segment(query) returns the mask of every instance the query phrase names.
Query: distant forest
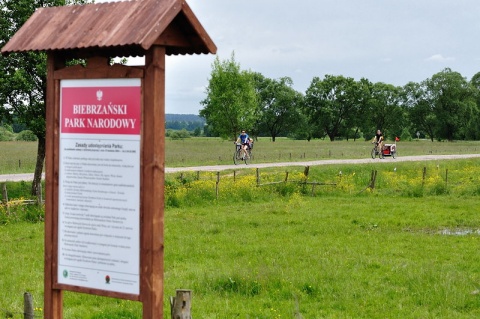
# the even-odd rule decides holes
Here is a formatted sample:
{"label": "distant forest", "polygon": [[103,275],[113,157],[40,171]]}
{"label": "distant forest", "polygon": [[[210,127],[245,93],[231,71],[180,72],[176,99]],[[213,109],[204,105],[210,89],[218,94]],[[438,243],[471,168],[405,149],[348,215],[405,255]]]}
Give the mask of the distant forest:
{"label": "distant forest", "polygon": [[188,131],[194,131],[198,128],[203,130],[205,123],[205,119],[197,115],[191,114],[165,114],[166,118],[166,129],[175,130],[180,130],[184,129]]}

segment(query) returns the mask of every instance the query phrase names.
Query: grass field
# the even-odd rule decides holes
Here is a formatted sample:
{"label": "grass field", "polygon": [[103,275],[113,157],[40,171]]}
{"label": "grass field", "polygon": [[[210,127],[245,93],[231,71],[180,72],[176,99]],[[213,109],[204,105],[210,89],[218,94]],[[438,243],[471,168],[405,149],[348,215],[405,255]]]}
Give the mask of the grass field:
{"label": "grass field", "polygon": [[[271,142],[269,138],[260,138],[254,145],[254,162],[259,163],[314,160],[327,159],[346,159],[369,158],[372,147],[370,142],[362,140],[339,141],[331,142],[327,140],[298,141],[279,137],[275,143]],[[215,138],[204,138],[200,137],[181,140],[166,139],[166,166],[171,167],[183,167],[205,165],[213,165],[232,164],[234,148],[233,142]],[[30,173],[34,171],[37,143],[33,142],[0,142],[0,148],[7,151],[0,152],[0,174],[17,173]],[[480,152],[480,141],[434,142],[428,140],[410,141],[397,143],[398,156],[403,156],[433,154],[468,154]]]}
{"label": "grass field", "polygon": [[[203,172],[198,180],[194,172],[167,176],[167,208],[165,212],[165,282],[164,319],[169,318],[168,296],[174,295],[176,289],[193,289],[192,314],[193,318],[297,318],[478,318],[480,314],[480,257],[478,250],[480,243],[480,159],[406,163],[389,163],[376,167],[370,164],[311,167],[308,180],[332,183],[336,186],[318,186],[314,192],[300,183],[282,183],[257,187],[255,169],[242,170],[234,179],[232,172],[222,173],[219,198],[215,192],[216,174]],[[43,226],[41,212],[20,206],[7,218],[3,209],[0,216],[0,318],[23,318],[23,292],[30,291],[34,297],[37,317],[43,315]],[[313,154],[317,148],[332,158],[359,158],[369,156],[370,143],[364,141],[312,142],[281,140],[275,143],[260,140],[253,149],[267,158],[277,157],[275,161],[286,161],[291,156],[277,154]],[[116,319],[141,318],[141,305],[136,302],[65,292],[63,316],[67,319]],[[214,139],[189,139],[167,142],[167,166],[184,166],[197,165],[223,153],[233,152],[233,143]],[[435,143],[423,141],[398,143],[399,155],[475,153],[480,146],[479,142]],[[284,168],[261,170],[261,183],[283,181],[286,173]],[[26,183],[16,183],[8,187],[16,197],[29,190]],[[290,167],[289,178],[293,181],[302,179],[303,167]],[[373,168],[379,170],[374,190],[367,188]]]}
{"label": "grass field", "polygon": [[[477,318],[480,314],[480,257],[478,253],[480,222],[478,196],[455,201],[447,196],[410,199],[380,200],[371,196],[311,198],[291,196],[283,199],[250,203],[233,203],[229,205],[204,204],[192,209],[170,209],[166,210],[165,267],[165,295],[174,295],[175,288],[193,289],[192,317],[201,318]],[[20,318],[23,292],[29,290],[36,298],[37,313],[41,316],[43,283],[42,256],[43,224],[22,222],[0,227],[0,255],[3,261],[0,267],[0,315],[5,308],[16,318]],[[66,292],[64,318],[110,319],[115,318],[141,318],[141,312],[139,303]],[[165,299],[165,307],[167,314],[169,307]]]}

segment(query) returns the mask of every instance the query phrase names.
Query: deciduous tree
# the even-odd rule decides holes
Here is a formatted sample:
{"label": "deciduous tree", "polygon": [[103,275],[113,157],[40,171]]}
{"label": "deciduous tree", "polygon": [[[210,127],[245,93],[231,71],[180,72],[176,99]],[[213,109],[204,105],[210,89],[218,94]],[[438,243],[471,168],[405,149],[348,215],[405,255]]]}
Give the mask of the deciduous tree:
{"label": "deciduous tree", "polygon": [[[0,102],[3,107],[2,112],[3,119],[11,121],[15,116],[18,122],[22,123],[37,136],[38,140],[37,158],[34,179],[32,185],[32,193],[36,195],[40,185],[45,155],[45,126],[46,84],[46,53],[28,52],[26,53],[14,53],[7,56],[0,56]],[[82,4],[90,2],[83,0],[72,1],[64,0],[1,0],[0,5],[0,47],[4,46],[33,13],[39,7],[57,6],[69,4]]]}
{"label": "deciduous tree", "polygon": [[262,132],[268,133],[274,143],[276,138],[282,133],[286,133],[292,130],[298,124],[296,120],[299,116],[300,107],[302,100],[302,95],[292,88],[293,82],[289,77],[284,77],[277,80],[267,78],[257,73],[255,76],[255,83],[257,95],[257,100],[259,104],[259,125],[258,129]]}
{"label": "deciduous tree", "polygon": [[314,78],[306,92],[305,97],[304,105],[309,118],[309,123],[318,127],[324,131],[329,137],[332,142],[344,128],[349,118],[355,116],[357,108],[359,104],[359,87],[353,78],[348,78],[341,76],[326,75],[323,80],[317,77]]}
{"label": "deciduous tree", "polygon": [[241,129],[249,130],[254,126],[257,113],[257,103],[252,72],[242,71],[239,64],[235,60],[233,52],[230,59],[222,61],[217,57],[212,66],[212,71],[206,91],[207,97],[200,103],[204,106],[200,111],[200,116],[205,118],[211,132],[226,138],[236,139],[237,136]]}
{"label": "deciduous tree", "polygon": [[475,92],[472,85],[459,73],[447,68],[442,71],[432,76],[432,78],[426,80],[426,86],[429,94],[430,103],[432,103],[437,120],[437,136],[451,141],[456,138],[465,138],[465,128],[469,127],[469,122],[478,111],[475,99]]}

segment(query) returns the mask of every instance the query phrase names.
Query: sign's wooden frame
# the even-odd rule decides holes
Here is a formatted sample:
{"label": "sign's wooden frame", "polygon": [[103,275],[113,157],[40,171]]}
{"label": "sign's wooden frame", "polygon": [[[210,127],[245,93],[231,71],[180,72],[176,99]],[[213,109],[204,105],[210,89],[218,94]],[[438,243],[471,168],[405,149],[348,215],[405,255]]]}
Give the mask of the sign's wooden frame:
{"label": "sign's wooden frame", "polygon": [[[48,52],[47,64],[46,165],[45,170],[46,188],[45,207],[45,262],[44,317],[51,319],[63,319],[63,290],[66,290],[143,302],[143,319],[154,319],[163,318],[164,230],[164,190],[165,156],[165,68],[166,47],[154,45],[147,51],[144,67],[137,67],[118,65],[110,65],[108,59],[103,57],[88,58],[86,67],[81,66],[65,67],[65,61],[60,53]],[[59,284],[57,278],[58,256],[58,240],[59,152],[60,81],[64,79],[117,79],[120,78],[141,78],[142,99],[141,103],[142,115],[140,169],[140,247],[140,295],[134,295]]]}

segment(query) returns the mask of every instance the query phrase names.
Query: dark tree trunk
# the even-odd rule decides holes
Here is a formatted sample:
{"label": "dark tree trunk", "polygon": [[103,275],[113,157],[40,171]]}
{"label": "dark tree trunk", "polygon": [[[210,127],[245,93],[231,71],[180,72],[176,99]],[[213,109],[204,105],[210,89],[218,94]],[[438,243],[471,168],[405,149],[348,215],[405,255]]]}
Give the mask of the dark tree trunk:
{"label": "dark tree trunk", "polygon": [[42,137],[38,139],[37,156],[35,171],[31,191],[32,195],[38,195],[38,192],[41,186],[43,167],[44,166],[45,154],[46,149],[45,146],[45,139],[46,138]]}

